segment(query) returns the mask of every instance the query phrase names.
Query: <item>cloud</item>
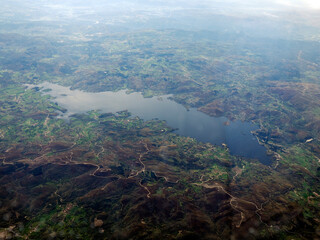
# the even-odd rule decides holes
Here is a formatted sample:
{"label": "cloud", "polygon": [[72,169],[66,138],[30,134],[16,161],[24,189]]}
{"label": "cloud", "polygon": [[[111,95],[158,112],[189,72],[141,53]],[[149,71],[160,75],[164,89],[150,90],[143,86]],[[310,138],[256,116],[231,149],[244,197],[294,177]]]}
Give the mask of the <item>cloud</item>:
{"label": "cloud", "polygon": [[275,0],[274,2],[277,4],[284,6],[298,8],[320,9],[320,1],[318,0]]}
{"label": "cloud", "polygon": [[305,1],[309,7],[316,9],[320,9],[320,1],[318,0],[307,0]]}

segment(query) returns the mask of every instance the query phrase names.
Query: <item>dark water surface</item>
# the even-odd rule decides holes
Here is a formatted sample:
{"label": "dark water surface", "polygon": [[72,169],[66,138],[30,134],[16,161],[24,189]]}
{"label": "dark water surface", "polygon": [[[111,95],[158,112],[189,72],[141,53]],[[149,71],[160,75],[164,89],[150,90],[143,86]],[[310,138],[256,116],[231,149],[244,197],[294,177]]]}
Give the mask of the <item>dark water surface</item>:
{"label": "dark water surface", "polygon": [[93,110],[99,110],[106,113],[109,112],[115,113],[124,110],[128,110],[132,115],[137,116],[145,120],[149,120],[157,118],[161,120],[166,120],[168,125],[173,128],[177,128],[176,133],[194,138],[202,142],[208,142],[219,145],[223,143],[227,144],[231,154],[251,158],[255,158],[264,164],[269,165],[271,160],[266,154],[266,148],[259,144],[255,136],[250,132],[259,128],[253,124],[248,122],[234,121],[227,125],[223,124],[228,120],[224,117],[211,117],[194,109],[187,110],[185,107],[167,98],[168,96],[145,98],[138,92],[128,94],[123,90],[116,92],[109,92],[91,93],[78,90],[70,90],[70,88],[50,83],[44,83],[39,85],[27,85],[30,87],[39,87],[43,89],[51,89],[51,91],[45,92],[55,98],[54,101],[69,111],[59,116],[63,118],[67,118],[71,115],[77,113],[84,113]]}

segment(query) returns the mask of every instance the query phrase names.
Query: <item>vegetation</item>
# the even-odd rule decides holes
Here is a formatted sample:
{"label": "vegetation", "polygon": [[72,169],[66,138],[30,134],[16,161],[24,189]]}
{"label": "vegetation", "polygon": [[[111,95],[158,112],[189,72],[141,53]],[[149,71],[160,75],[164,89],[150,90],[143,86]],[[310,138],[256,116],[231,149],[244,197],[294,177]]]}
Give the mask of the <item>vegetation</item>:
{"label": "vegetation", "polygon": [[[284,235],[288,231],[306,235],[300,223],[311,229],[317,225],[319,189],[317,172],[307,168],[314,168],[316,164],[311,151],[301,145],[281,153],[282,158],[273,169],[251,160],[230,156],[228,149],[205,143],[199,143],[193,139],[176,135],[160,120],[144,121],[138,118],[132,118],[126,111],[115,114],[105,114],[93,111],[83,115],[75,115],[68,121],[56,118],[57,111],[64,111],[35,89],[27,90],[23,87],[11,85],[1,90],[2,113],[1,124],[2,139],[0,143],[2,164],[1,169],[1,214],[6,217],[1,221],[2,235],[33,239],[46,238],[78,238],[85,239],[109,237],[114,238],[146,237],[150,235],[155,238],[166,233],[169,238],[188,236],[193,232],[209,238],[213,236],[225,236],[232,233],[242,237],[254,236],[248,229],[256,226],[255,230],[271,237],[275,234],[273,226],[278,226]],[[12,119],[9,128],[5,128],[8,119]]]}
{"label": "vegetation", "polygon": [[[319,138],[320,132],[319,43],[304,39],[297,40],[275,39],[216,31],[194,30],[142,30],[101,33],[93,24],[84,29],[73,23],[53,22],[51,26],[38,27],[31,22],[10,24],[18,33],[1,30],[0,38],[0,239],[211,239],[319,239],[320,219],[320,157]],[[272,156],[272,166],[266,166],[257,161],[231,155],[228,148],[200,142],[188,137],[179,136],[162,120],[145,121],[125,111],[107,114],[96,111],[73,115],[67,120],[57,118],[59,112],[67,111],[36,89],[27,89],[23,84],[37,84],[45,81],[93,92],[125,90],[142,92],[145,97],[172,93],[172,99],[188,107],[194,107],[211,116],[226,116],[230,120],[252,121],[260,127],[254,133]]]}

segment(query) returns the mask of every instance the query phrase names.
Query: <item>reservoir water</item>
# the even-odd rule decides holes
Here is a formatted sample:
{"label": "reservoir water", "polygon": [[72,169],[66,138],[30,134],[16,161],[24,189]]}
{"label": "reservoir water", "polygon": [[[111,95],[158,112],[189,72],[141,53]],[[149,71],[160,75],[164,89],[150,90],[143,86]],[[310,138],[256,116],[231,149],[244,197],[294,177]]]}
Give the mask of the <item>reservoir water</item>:
{"label": "reservoir water", "polygon": [[231,154],[244,157],[257,159],[262,163],[266,165],[270,165],[271,161],[270,157],[266,155],[266,148],[259,144],[255,136],[250,132],[259,128],[255,125],[248,122],[234,121],[227,125],[224,123],[228,120],[224,117],[211,117],[193,108],[188,110],[183,106],[171,100],[167,96],[148,98],[144,98],[141,93],[136,92],[128,94],[123,90],[116,92],[110,92],[91,93],[78,90],[72,90],[68,87],[64,87],[56,84],[44,83],[37,85],[28,85],[29,87],[40,87],[42,90],[51,89],[45,92],[54,98],[54,101],[68,110],[59,117],[66,118],[73,114],[80,113],[85,113],[91,110],[99,110],[105,113],[111,112],[114,113],[124,110],[128,110],[131,114],[145,120],[156,119],[165,120],[170,127],[177,128],[176,133],[184,136],[188,136],[196,139],[202,142],[208,142],[219,145],[223,143],[227,144]]}

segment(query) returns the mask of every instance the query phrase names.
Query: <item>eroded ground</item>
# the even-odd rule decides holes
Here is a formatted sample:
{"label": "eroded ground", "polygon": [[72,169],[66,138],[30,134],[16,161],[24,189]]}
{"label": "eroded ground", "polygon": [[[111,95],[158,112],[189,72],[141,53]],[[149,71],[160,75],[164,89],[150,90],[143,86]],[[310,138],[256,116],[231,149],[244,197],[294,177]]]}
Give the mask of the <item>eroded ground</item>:
{"label": "eroded ground", "polygon": [[[68,23],[63,20],[49,23],[26,21],[10,23],[2,19],[0,40],[0,239],[213,239],[316,239],[320,237],[320,151],[319,144],[320,124],[319,65],[320,47],[316,35],[301,37],[299,31],[296,40],[252,36],[242,33],[228,33],[216,31],[154,30],[125,31],[111,33],[99,25],[86,23]],[[178,136],[161,120],[143,121],[138,118],[130,118],[130,113],[104,114],[97,112],[72,116],[68,122],[57,118],[57,111],[66,111],[35,90],[26,90],[21,84],[36,84],[46,81],[93,92],[124,89],[142,92],[145,97],[171,93],[174,100],[188,107],[194,107],[211,116],[225,116],[232,120],[254,121],[261,128],[254,133],[273,158],[272,166],[266,166],[252,159],[245,159],[230,155],[227,148],[198,142],[190,138]]]}
{"label": "eroded ground", "polygon": [[[137,118],[129,118],[129,113],[105,114],[94,112],[84,115],[73,116],[69,122],[55,118],[59,107],[35,90],[26,90],[22,87],[13,86],[1,90],[1,179],[1,236],[29,239],[78,238],[106,238],[117,239],[140,238],[157,239],[164,236],[169,239],[178,239],[190,237],[198,237],[212,239],[236,237],[236,238],[281,237],[285,236],[311,238],[316,236],[319,223],[319,171],[310,167],[315,160],[311,148],[315,143],[303,144],[286,149],[271,168],[256,161],[238,158],[229,154],[227,148],[197,142],[193,139],[178,136],[163,122],[154,120],[145,122]],[[300,164],[299,159],[307,164]]]}

